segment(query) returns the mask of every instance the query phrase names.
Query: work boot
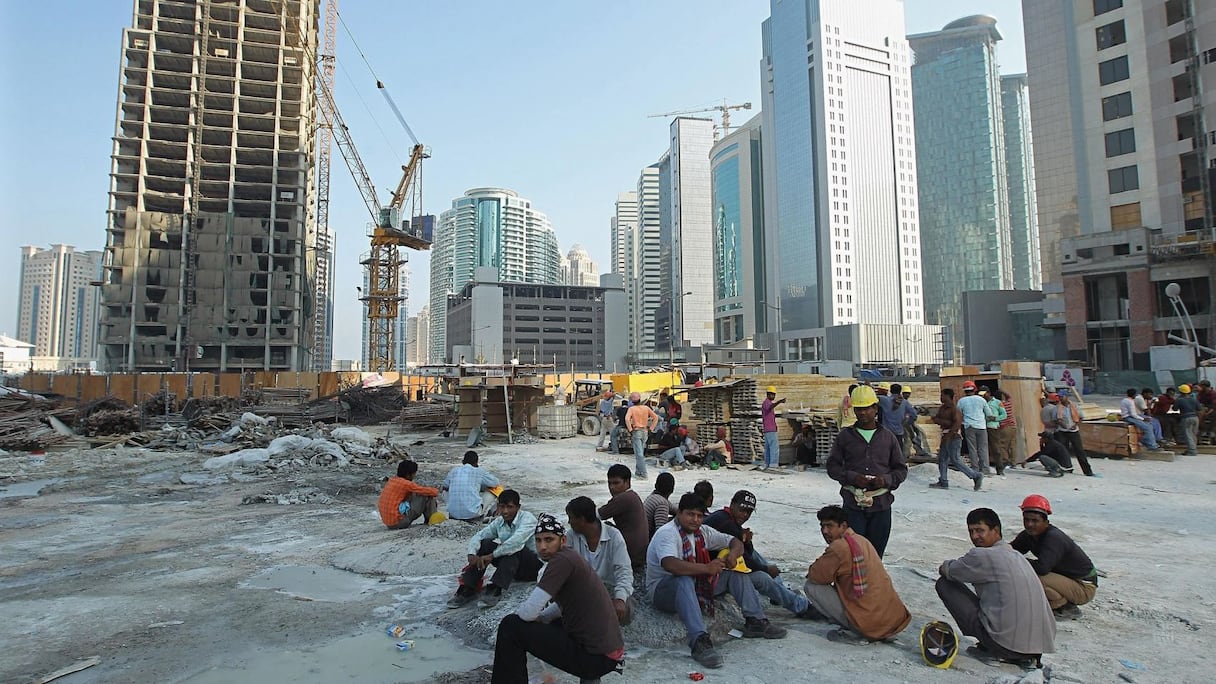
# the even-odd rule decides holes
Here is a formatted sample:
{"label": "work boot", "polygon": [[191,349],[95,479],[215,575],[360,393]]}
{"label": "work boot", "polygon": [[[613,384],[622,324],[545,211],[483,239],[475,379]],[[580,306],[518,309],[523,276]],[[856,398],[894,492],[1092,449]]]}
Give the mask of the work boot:
{"label": "work boot", "polygon": [[829,621],[829,619],[823,614],[812,604],[808,604],[807,608],[796,614],[797,618],[816,621]]}
{"label": "work boot", "polygon": [[491,584],[485,591],[478,602],[478,607],[485,609],[495,607],[499,602],[503,592],[502,588]]}
{"label": "work boot", "polygon": [[943,489],[949,489],[949,486],[947,482],[937,481],[930,484],[928,488]]}
{"label": "work boot", "polygon": [[474,599],[474,592],[468,587],[464,586],[460,586],[452,597],[447,601],[447,608],[460,608]]}
{"label": "work boot", "polygon": [[704,633],[697,638],[692,647],[692,656],[694,660],[707,669],[716,669],[721,667],[722,663],[722,657],[716,650],[708,634]]}
{"label": "work boot", "polygon": [[747,618],[743,630],[743,634],[745,638],[753,638],[780,639],[785,637],[788,631],[784,628],[771,624],[769,620],[764,618]]}
{"label": "work boot", "polygon": [[973,486],[974,491],[980,491],[982,487],[983,477],[983,473],[977,473],[977,477],[974,480],[974,488]]}
{"label": "work boot", "polygon": [[1080,618],[1082,614],[1081,609],[1076,605],[1071,603],[1067,603],[1058,609],[1054,609],[1053,612],[1057,621],[1064,620],[1072,620]]}

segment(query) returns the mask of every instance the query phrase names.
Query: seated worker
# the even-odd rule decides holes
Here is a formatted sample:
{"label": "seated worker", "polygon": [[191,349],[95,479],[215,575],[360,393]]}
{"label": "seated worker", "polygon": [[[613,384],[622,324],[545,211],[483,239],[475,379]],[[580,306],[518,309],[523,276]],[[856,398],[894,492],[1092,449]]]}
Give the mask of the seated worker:
{"label": "seated worker", "polygon": [[780,605],[802,619],[814,616],[808,612],[810,604],[806,598],[792,591],[778,578],[780,571],[776,565],[771,564],[755,550],[752,540],[752,530],[743,527],[749,520],[756,508],[756,496],[747,490],[738,490],[733,496],[729,505],[705,517],[703,524],[738,539],[744,544],[743,562],[749,570],[747,576],[759,594]]}
{"label": "seated worker", "polygon": [[729,464],[733,462],[732,457],[733,452],[731,444],[727,437],[727,430],[723,427],[718,427],[715,432],[716,441],[704,446],[703,451],[704,455],[703,460],[703,465],[712,467],[713,462],[719,465]]}
{"label": "seated worker", "polygon": [[[981,657],[995,658],[1025,666],[1040,666],[1042,653],[1054,652],[1055,621],[1035,572],[1025,558],[1002,539],[1000,519],[992,509],[978,508],[971,511],[966,518],[968,533],[974,547],[960,558],[943,562],[939,568],[940,577],[936,583],[936,591],[963,634],[977,638]],[[968,588],[965,583],[974,584],[975,592]]]}
{"label": "seated worker", "polygon": [[813,429],[809,423],[802,423],[800,431],[794,435],[791,444],[796,447],[796,461],[798,471],[803,471],[808,467],[820,467],[815,449]]}
{"label": "seated worker", "polygon": [[640,570],[645,564],[646,549],[649,539],[646,520],[642,501],[639,495],[631,489],[631,470],[623,464],[615,464],[608,469],[607,478],[609,491],[612,498],[598,510],[599,519],[606,521],[612,520],[624,537],[633,567]]}
{"label": "seated worker", "polygon": [[1010,545],[1019,553],[1035,555],[1029,562],[1041,582],[1047,599],[1057,619],[1073,619],[1081,615],[1080,606],[1092,601],[1097,589],[1097,571],[1087,554],[1065,533],[1050,523],[1047,517],[1053,513],[1049,501],[1041,495],[1033,494],[1024,499],[1021,505],[1024,529]]}
{"label": "seated worker", "polygon": [[[704,500],[693,492],[681,496],[676,517],[656,531],[647,551],[646,585],[652,604],[660,611],[677,614],[684,625],[693,659],[705,668],[721,667],[722,659],[715,649],[703,620],[703,614],[714,615],[714,598],[727,592],[735,597],[746,620],[742,633],[749,638],[785,638],[786,629],[770,624],[762,607],[759,594],[745,575],[731,570],[745,551],[740,540],[702,524],[706,510]],[[730,549],[725,560],[716,557],[720,549]]]}
{"label": "seated worker", "polygon": [[1072,467],[1064,468],[1060,462],[1068,462],[1069,455],[1065,446],[1054,438],[1053,433],[1045,431],[1039,434],[1039,451],[1027,458],[1026,463],[1039,461],[1048,472],[1050,477],[1063,477],[1066,472],[1072,472]]}
{"label": "seated worker", "polygon": [[418,463],[406,459],[398,464],[396,476],[388,479],[380,495],[378,502],[378,510],[383,523],[390,529],[403,529],[409,527],[415,519],[423,517],[424,522],[429,522],[432,515],[437,512],[437,498],[440,492],[436,488],[420,486],[414,482],[418,469]]}
{"label": "seated worker", "polygon": [[675,507],[670,501],[670,497],[674,491],[675,484],[674,477],[669,473],[660,473],[655,482],[655,490],[643,501],[643,508],[648,530],[648,538],[653,536],[655,530],[668,522],[676,513]]}
{"label": "seated worker", "polygon": [[498,517],[472,537],[467,545],[468,565],[463,568],[457,591],[447,604],[449,608],[461,607],[473,599],[479,590],[486,571],[492,564],[496,569],[489,585],[479,602],[479,607],[488,608],[497,604],[503,593],[515,579],[529,581],[535,579],[542,564],[536,554],[533,535],[536,519],[534,515],[522,510],[518,491],[507,489],[498,496]]}
{"label": "seated worker", "polygon": [[604,583],[613,601],[615,612],[621,625],[630,624],[635,605],[632,595],[634,590],[632,566],[624,539],[619,531],[613,526],[602,524],[597,515],[594,501],[587,497],[581,496],[570,501],[566,507],[571,532],[566,539],[568,545],[587,562]]}
{"label": "seated worker", "polygon": [[467,521],[480,521],[493,498],[488,492],[483,497],[483,491],[498,486],[499,482],[495,476],[477,467],[479,459],[476,451],[469,450],[464,455],[461,465],[449,471],[441,488],[448,491],[448,518]]}
{"label": "seated worker", "polygon": [[669,448],[659,455],[658,466],[663,467],[669,464],[673,471],[681,471],[687,463],[697,463],[701,461],[701,453],[699,445],[689,433],[686,427],[680,426],[670,432],[677,440],[678,444]]}
{"label": "seated worker", "polygon": [[515,684],[529,681],[526,656],[530,653],[546,663],[578,677],[584,682],[598,682],[603,675],[620,670],[624,655],[623,637],[608,593],[600,579],[573,549],[565,545],[566,539],[562,524],[551,515],[541,514],[535,528],[534,543],[540,556],[546,563],[544,570],[528,598],[512,613],[502,619],[498,628],[491,682],[498,684]]}
{"label": "seated worker", "polygon": [[712,508],[714,501],[714,489],[712,483],[707,480],[701,480],[694,485],[693,492],[701,497],[707,509]]}
{"label": "seated worker", "polygon": [[[817,514],[822,535],[827,545],[822,555],[809,566],[804,591],[816,616],[852,630],[868,640],[875,641],[890,639],[907,627],[912,617],[896,592],[881,559],[868,539],[849,529],[846,512],[839,506],[831,505],[820,509]],[[830,640],[854,641],[847,632],[837,631],[828,634]]]}

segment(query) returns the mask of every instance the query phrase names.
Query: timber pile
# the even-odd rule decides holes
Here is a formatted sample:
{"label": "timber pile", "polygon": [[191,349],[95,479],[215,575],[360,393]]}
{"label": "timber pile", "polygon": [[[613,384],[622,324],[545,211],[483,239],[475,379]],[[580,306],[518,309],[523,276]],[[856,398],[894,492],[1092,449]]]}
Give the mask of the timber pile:
{"label": "timber pile", "polygon": [[52,416],[60,420],[71,422],[71,409],[59,408],[57,402],[42,396],[19,390],[0,388],[0,449],[8,450],[27,451],[43,449],[67,440],[68,436],[61,434],[49,424],[48,417]]}
{"label": "timber pile", "polygon": [[167,390],[161,390],[160,392],[148,396],[140,405],[144,415],[150,416],[161,415],[166,415],[176,413],[178,409],[177,402],[177,395]]}
{"label": "timber pile", "polygon": [[400,425],[413,427],[446,426],[455,418],[455,414],[450,404],[425,402],[409,402],[402,410],[397,420]]}
{"label": "timber pile", "polygon": [[113,396],[106,396],[84,404],[77,408],[74,423],[77,432],[88,436],[111,435],[118,435],[138,431],[141,427],[141,415],[140,410]]}
{"label": "timber pile", "polygon": [[353,424],[371,424],[385,422],[399,417],[408,403],[400,385],[378,387],[354,387],[338,394],[339,398],[349,409],[349,422]]}

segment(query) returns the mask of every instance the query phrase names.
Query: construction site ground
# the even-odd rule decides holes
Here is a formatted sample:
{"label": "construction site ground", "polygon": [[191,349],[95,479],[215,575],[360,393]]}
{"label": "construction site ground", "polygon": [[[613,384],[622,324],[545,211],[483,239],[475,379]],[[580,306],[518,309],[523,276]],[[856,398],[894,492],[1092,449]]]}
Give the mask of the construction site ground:
{"label": "construction site ground", "polygon": [[[314,466],[274,472],[263,467],[205,471],[203,455],[112,448],[49,454],[42,466],[25,454],[0,455],[0,644],[0,682],[29,682],[65,668],[96,663],[56,682],[470,682],[487,681],[495,625],[530,589],[517,583],[496,609],[444,609],[475,526],[459,522],[388,532],[378,520],[374,502],[391,463]],[[713,632],[727,663],[721,670],[705,671],[705,682],[869,681],[874,682],[1208,682],[1216,606],[1211,590],[1216,518],[1216,457],[1202,455],[1173,461],[1095,460],[1100,477],[1047,478],[1038,467],[1011,469],[1005,478],[989,478],[979,493],[958,473],[949,491],[927,489],[937,477],[935,464],[916,465],[896,495],[894,528],[885,563],[914,619],[893,644],[853,645],[827,641],[827,624],[797,620],[776,606],[768,614],[791,631],[785,640],[734,640],[724,634],[740,618],[733,605],[718,611]],[[947,673],[923,665],[917,649],[918,629],[928,620],[949,618],[932,589],[939,563],[969,549],[963,516],[977,505],[995,508],[1006,523],[1008,539],[1020,530],[1019,501],[1032,491],[1048,496],[1057,512],[1052,520],[1080,543],[1106,575],[1081,620],[1058,623],[1057,649],[1040,672],[990,665],[961,654]],[[761,502],[750,524],[760,551],[782,567],[784,580],[796,587],[824,546],[813,514],[820,506],[841,501],[836,487],[821,469],[804,472],[686,471],[676,473],[676,497],[702,478],[714,482],[719,506],[739,487],[754,491]],[[605,469],[619,458],[594,451],[594,438],[483,446],[481,464],[521,492],[525,509],[561,514],[567,501],[578,494],[606,500]],[[690,658],[680,623],[645,606],[625,634],[628,654],[624,676],[609,675],[604,682],[679,682],[700,668]],[[429,433],[392,435],[421,464],[420,483],[436,485],[465,450],[463,442]],[[384,628],[402,623],[415,648],[400,653]],[[533,681],[578,681],[533,660]],[[634,481],[642,497],[649,493],[648,482]]]}

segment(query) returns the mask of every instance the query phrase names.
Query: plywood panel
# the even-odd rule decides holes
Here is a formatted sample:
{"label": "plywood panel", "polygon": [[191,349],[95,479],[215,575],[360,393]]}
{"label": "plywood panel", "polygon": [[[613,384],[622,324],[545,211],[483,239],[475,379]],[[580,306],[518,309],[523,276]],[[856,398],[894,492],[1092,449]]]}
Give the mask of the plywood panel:
{"label": "plywood panel", "polygon": [[21,377],[20,388],[35,392],[51,392],[51,375],[43,373],[27,373]]}
{"label": "plywood panel", "polygon": [[319,396],[331,396],[337,394],[339,390],[339,374],[335,372],[325,372],[319,374],[318,385]]}
{"label": "plywood panel", "polygon": [[162,382],[162,374],[139,374],[135,376],[136,398],[132,400],[134,404],[141,402],[149,396],[157,393],[161,390]]}
{"label": "plywood panel", "polygon": [[1035,362],[1006,361],[1001,364],[1002,372],[998,387],[1011,395],[1017,427],[1014,449],[1014,458],[1017,463],[1023,463],[1029,455],[1037,451],[1039,442],[1038,433],[1042,431],[1042,424],[1039,417],[1042,406],[1040,402],[1042,395],[1041,364]]}
{"label": "plywood panel", "polygon": [[219,380],[220,386],[220,395],[235,398],[239,398],[241,394],[242,384],[242,379],[240,373],[222,373]]}
{"label": "plywood panel", "polygon": [[191,392],[191,396],[198,398],[209,397],[215,395],[215,373],[195,373],[192,380]]}
{"label": "plywood panel", "polygon": [[111,395],[129,403],[133,402],[134,397],[135,377],[128,374],[114,374],[110,376],[110,393]]}
{"label": "plywood panel", "polygon": [[90,375],[82,377],[81,403],[88,402],[108,395],[108,385],[110,376],[104,375]]}
{"label": "plywood panel", "polygon": [[52,376],[51,381],[51,391],[71,400],[76,400],[79,396],[81,375],[66,375],[60,374]]}

